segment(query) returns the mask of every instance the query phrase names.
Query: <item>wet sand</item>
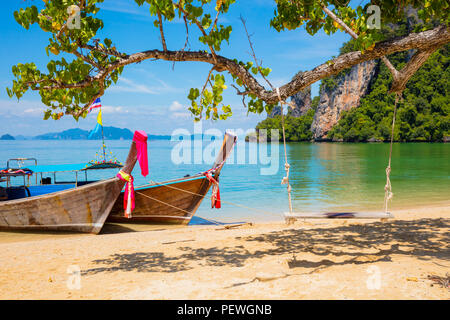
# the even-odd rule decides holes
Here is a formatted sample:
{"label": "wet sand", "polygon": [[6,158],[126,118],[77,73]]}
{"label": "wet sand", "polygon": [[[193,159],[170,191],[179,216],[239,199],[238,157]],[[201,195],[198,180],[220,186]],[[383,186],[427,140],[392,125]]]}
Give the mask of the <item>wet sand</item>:
{"label": "wet sand", "polygon": [[223,226],[187,226],[107,225],[101,235],[62,234],[0,233],[0,299],[450,299],[450,290],[430,280],[429,276],[445,277],[450,271],[450,203],[394,211],[395,219],[384,222],[377,220],[317,220],[299,221],[290,225],[280,222],[248,224],[228,229]]}

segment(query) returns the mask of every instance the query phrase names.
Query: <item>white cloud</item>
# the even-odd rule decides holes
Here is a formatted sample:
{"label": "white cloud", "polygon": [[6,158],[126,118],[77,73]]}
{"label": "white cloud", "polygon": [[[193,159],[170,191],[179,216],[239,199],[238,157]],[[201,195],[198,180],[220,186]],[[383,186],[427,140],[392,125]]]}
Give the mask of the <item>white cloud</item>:
{"label": "white cloud", "polygon": [[121,113],[129,113],[129,110],[128,110],[121,106],[115,106],[117,107],[111,106],[102,106],[101,109],[102,109],[102,113],[108,114]]}
{"label": "white cloud", "polygon": [[191,118],[191,113],[187,112],[175,112],[171,114],[171,117],[177,119],[186,119]]}
{"label": "white cloud", "polygon": [[178,91],[177,89],[165,83],[164,81],[157,79],[158,85],[153,86],[149,86],[144,84],[140,84],[130,79],[122,77],[119,81],[117,85],[114,85],[109,88],[109,92],[130,92],[148,94],[160,94],[174,92]]}
{"label": "white cloud", "polygon": [[42,107],[38,107],[36,108],[29,108],[24,110],[23,113],[28,114],[37,115],[35,114],[42,116],[44,112],[46,109]]}
{"label": "white cloud", "polygon": [[[187,106],[174,99],[169,104],[143,104],[117,105],[107,104],[102,106],[103,116],[103,125],[112,126],[134,130],[144,130],[153,134],[169,134],[176,128],[186,128],[192,131],[193,125],[193,118]],[[78,128],[90,131],[96,123],[97,113],[88,115],[85,119],[81,119],[77,122],[71,116],[65,116],[57,121],[51,119],[43,120],[43,111],[47,108],[40,101],[22,100],[19,103],[15,100],[0,99],[0,116],[4,120],[0,126],[0,135],[8,133],[14,136],[19,135],[32,136],[49,132],[57,132],[73,128]],[[248,129],[254,127],[258,121],[262,120],[266,116],[250,114],[247,118],[246,111],[239,103],[238,99],[236,103],[230,102],[233,108],[234,115],[226,121],[205,121],[205,128],[218,128],[222,130],[236,128]]]}
{"label": "white cloud", "polygon": [[186,109],[186,107],[182,105],[182,104],[177,101],[174,101],[169,107],[169,111],[173,111],[171,112],[178,111],[184,109]]}
{"label": "white cloud", "polygon": [[36,116],[43,117],[43,113],[46,108],[40,101],[21,100],[18,102],[15,98],[10,100],[0,100],[0,115],[5,116],[11,115],[24,117],[22,116]]}

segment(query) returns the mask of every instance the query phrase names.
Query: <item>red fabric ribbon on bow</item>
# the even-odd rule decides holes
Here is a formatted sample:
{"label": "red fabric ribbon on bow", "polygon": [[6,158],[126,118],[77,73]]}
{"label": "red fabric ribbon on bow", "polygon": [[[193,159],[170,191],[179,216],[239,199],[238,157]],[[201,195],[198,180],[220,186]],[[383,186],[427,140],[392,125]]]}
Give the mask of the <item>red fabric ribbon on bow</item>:
{"label": "red fabric ribbon on bow", "polygon": [[[138,130],[140,131],[135,131],[133,139],[135,143],[136,148],[137,152],[137,159],[139,162],[141,170],[141,173],[144,177],[148,175],[149,171],[148,166],[147,143],[147,135],[144,131]],[[123,181],[126,181],[126,184],[124,194],[124,213],[125,217],[130,218],[133,216],[131,214],[135,207],[134,180],[131,174],[128,174],[122,171],[118,172],[117,177]]]}
{"label": "red fabric ribbon on bow", "polygon": [[135,141],[137,152],[137,158],[139,162],[141,170],[141,173],[144,177],[148,175],[149,171],[148,166],[147,143],[147,135],[145,131],[139,130],[140,131],[135,131],[133,139],[134,143]]}
{"label": "red fabric ribbon on bow", "polygon": [[220,194],[219,185],[218,181],[212,176],[214,169],[207,170],[209,171],[204,172],[204,174],[208,180],[210,182],[214,185],[213,186],[211,198],[211,208],[217,208],[217,209],[221,208]]}
{"label": "red fabric ribbon on bow", "polygon": [[132,175],[124,173],[125,172],[121,171],[117,174],[117,177],[123,181],[126,181],[126,184],[124,194],[124,204],[123,202],[124,210],[124,216],[127,218],[132,218],[131,214],[135,207],[134,186],[133,182],[134,182]]}

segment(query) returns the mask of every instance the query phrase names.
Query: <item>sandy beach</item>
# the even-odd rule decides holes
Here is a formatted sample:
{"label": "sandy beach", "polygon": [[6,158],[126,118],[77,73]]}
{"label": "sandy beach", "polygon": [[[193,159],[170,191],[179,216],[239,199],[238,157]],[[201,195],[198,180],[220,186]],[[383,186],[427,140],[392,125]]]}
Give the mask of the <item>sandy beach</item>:
{"label": "sandy beach", "polygon": [[124,225],[107,225],[101,235],[72,234],[68,235],[2,234],[0,238],[0,299],[450,299],[450,289],[429,277],[445,277],[450,271],[450,203],[442,203],[435,206],[394,211],[395,219],[384,222],[377,220],[317,220],[299,221],[288,226],[284,222],[254,223],[227,229],[223,226],[195,226],[183,227]]}

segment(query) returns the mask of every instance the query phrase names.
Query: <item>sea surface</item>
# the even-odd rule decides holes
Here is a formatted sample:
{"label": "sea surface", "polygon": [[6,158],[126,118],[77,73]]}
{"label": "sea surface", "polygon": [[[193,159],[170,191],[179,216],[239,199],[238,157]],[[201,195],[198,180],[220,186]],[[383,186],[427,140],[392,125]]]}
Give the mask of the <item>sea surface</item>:
{"label": "sea surface", "polygon": [[[292,201],[294,212],[315,212],[345,210],[382,210],[386,177],[385,170],[388,162],[389,144],[381,143],[288,143],[287,156],[290,167],[289,177],[292,188]],[[283,219],[283,212],[289,211],[286,185],[280,183],[285,174],[283,144],[270,145],[240,142],[220,174],[220,193],[223,201],[221,209],[212,209],[208,193],[197,212],[196,216],[226,222],[249,221],[267,221]],[[434,205],[450,201],[450,145],[441,143],[395,143],[393,147],[391,180],[394,196],[389,208],[393,210],[408,207]],[[150,175],[145,178],[141,176],[138,164],[133,172],[136,186],[155,181],[159,182],[205,171],[211,167],[214,150],[211,146],[212,141],[183,142],[151,140],[148,144]],[[0,141],[0,167],[6,167],[6,161],[11,158],[36,158],[39,164],[62,164],[87,162],[95,158],[101,147],[101,141],[68,140],[58,141],[25,140],[21,141]],[[128,152],[130,141],[106,140],[108,154],[123,162]],[[117,170],[98,170],[89,174],[89,180],[112,177]],[[60,173],[55,176],[58,181],[75,179],[73,173]],[[84,179],[83,173],[77,178]]]}

